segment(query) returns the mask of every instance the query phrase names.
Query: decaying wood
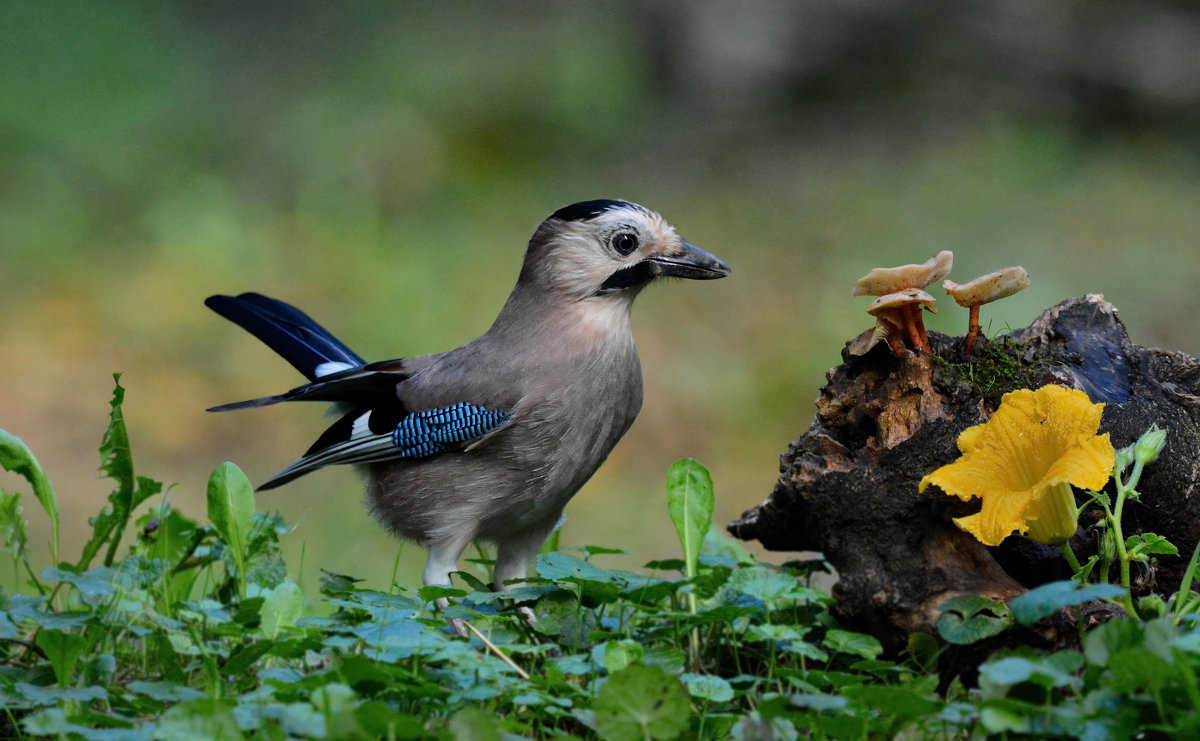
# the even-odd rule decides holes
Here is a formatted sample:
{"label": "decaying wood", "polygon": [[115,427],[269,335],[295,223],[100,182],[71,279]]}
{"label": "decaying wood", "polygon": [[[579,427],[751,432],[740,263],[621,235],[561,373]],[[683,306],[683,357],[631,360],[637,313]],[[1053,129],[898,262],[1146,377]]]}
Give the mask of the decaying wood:
{"label": "decaying wood", "polygon": [[[956,439],[961,430],[989,419],[1006,391],[1055,383],[1084,390],[1093,401],[1106,403],[1100,432],[1110,432],[1116,448],[1130,444],[1154,423],[1168,431],[1167,446],[1159,460],[1147,469],[1141,482],[1142,500],[1126,505],[1125,533],[1156,532],[1178,545],[1183,557],[1163,557],[1152,571],[1142,570],[1143,586],[1168,595],[1178,586],[1187,559],[1200,537],[1200,361],[1185,354],[1132,345],[1113,307],[1097,295],[1065,301],[1047,310],[1026,329],[993,341],[981,340],[974,356],[965,353],[962,339],[929,332],[933,355],[906,350],[899,358],[882,342],[860,358],[843,352],[844,364],[829,370],[811,427],[781,455],[781,478],[768,498],[728,527],[736,537],[758,540],[771,551],[821,551],[839,573],[834,592],[842,619],[900,649],[912,631],[934,632],[941,602],[968,592],[1008,600],[1033,586],[1070,575],[1058,551],[1013,536],[996,548],[987,548],[950,521],[979,507],[944,495],[935,486],[918,495],[917,486],[923,475],[958,458]],[[1045,646],[1072,640],[1051,627],[1042,630]],[[1095,549],[1081,531],[1073,544],[1083,558]]]}

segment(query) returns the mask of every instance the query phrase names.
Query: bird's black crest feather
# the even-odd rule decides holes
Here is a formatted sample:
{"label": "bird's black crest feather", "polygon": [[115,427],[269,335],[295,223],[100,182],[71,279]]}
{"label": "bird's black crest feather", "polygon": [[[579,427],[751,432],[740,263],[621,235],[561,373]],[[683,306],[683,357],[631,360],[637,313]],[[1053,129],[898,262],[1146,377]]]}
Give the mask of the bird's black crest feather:
{"label": "bird's black crest feather", "polygon": [[608,211],[626,207],[639,208],[633,204],[623,200],[600,199],[576,203],[562,208],[553,213],[551,218],[569,222],[574,221],[588,220]]}

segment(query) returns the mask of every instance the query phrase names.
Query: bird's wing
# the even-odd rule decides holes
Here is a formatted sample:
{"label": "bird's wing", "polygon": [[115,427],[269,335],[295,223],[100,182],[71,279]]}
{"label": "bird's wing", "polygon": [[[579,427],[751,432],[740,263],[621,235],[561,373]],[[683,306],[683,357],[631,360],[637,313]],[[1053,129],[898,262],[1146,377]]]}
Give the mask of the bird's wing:
{"label": "bird's wing", "polygon": [[274,488],[320,467],[337,464],[379,462],[398,459],[415,460],[466,447],[495,432],[510,422],[513,416],[509,411],[490,409],[467,401],[412,413],[397,399],[370,407],[359,407],[348,413],[326,431],[301,458],[258,488],[263,489]]}

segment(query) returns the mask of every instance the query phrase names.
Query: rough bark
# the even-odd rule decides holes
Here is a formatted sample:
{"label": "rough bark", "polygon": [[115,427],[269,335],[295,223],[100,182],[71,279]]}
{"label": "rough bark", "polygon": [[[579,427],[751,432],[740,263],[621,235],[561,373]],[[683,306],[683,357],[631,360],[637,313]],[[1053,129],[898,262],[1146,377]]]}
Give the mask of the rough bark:
{"label": "rough bark", "polygon": [[[1070,575],[1058,551],[1012,536],[996,549],[985,547],[950,521],[978,507],[944,495],[934,487],[917,494],[920,477],[958,457],[957,436],[965,428],[986,421],[1007,391],[1053,383],[1084,390],[1093,401],[1106,403],[1100,432],[1109,432],[1117,449],[1131,443],[1153,424],[1168,430],[1167,448],[1141,479],[1142,500],[1126,505],[1125,533],[1156,532],[1177,544],[1183,557],[1162,557],[1154,569],[1142,569],[1140,588],[1170,594],[1178,585],[1187,559],[1200,537],[1200,361],[1186,355],[1132,344],[1113,307],[1097,295],[1068,300],[1043,312],[1028,328],[993,341],[981,340],[974,355],[965,354],[963,339],[930,332],[933,355],[908,351],[898,358],[884,342],[859,358],[843,352],[843,365],[829,370],[811,427],[781,455],[781,478],[768,498],[728,527],[737,538],[757,539],[770,550],[823,552],[840,577],[834,589],[841,618],[899,648],[913,631],[935,632],[941,602],[971,592],[1007,601],[1032,586]],[[1094,550],[1082,528],[1073,544],[1083,557]],[[1044,638],[1048,646],[1067,640],[1051,628]],[[1083,524],[1095,518],[1085,511]]]}

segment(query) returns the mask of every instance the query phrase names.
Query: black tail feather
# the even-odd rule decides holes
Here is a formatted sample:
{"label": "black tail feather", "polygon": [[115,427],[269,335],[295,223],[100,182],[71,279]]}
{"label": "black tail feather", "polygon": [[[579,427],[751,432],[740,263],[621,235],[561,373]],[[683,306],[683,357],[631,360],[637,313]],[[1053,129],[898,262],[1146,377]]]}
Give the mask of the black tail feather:
{"label": "black tail feather", "polygon": [[[244,293],[236,297],[217,295],[208,298],[204,303],[217,313],[248,331],[295,367],[310,380],[317,380],[316,369],[323,364],[333,362],[356,366],[366,365],[365,361],[305,313],[286,303],[255,293]],[[248,406],[257,406],[274,402],[263,399],[263,404],[244,403]]]}

